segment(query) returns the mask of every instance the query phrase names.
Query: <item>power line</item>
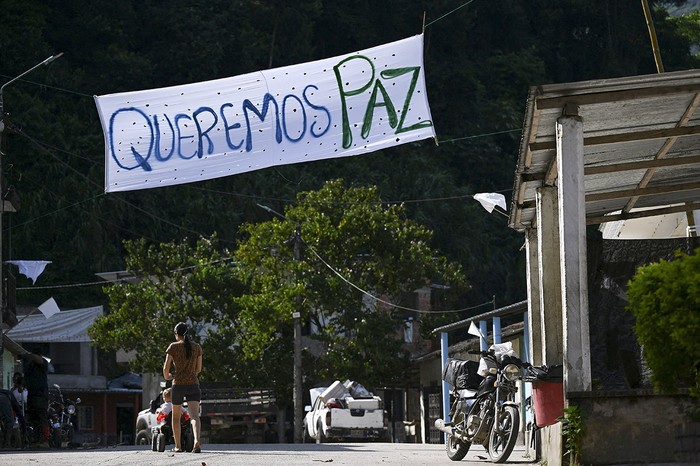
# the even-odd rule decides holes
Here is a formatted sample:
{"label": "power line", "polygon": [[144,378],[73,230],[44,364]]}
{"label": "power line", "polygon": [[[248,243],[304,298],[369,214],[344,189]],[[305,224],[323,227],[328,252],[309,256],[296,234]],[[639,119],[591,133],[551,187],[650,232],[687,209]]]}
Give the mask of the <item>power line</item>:
{"label": "power line", "polygon": [[461,309],[440,311],[430,310],[423,310],[406,307],[384,300],[363,289],[348,279],[322,258],[314,248],[306,242],[304,240],[304,243],[312,252],[317,259],[342,280],[349,285],[359,291],[366,296],[376,301],[393,307],[399,309],[426,314],[441,314],[465,312],[471,310],[487,305],[492,305],[496,299],[481,304]]}
{"label": "power line", "polygon": [[[88,282],[72,284],[54,285],[50,285],[37,287],[33,286],[29,287],[17,287],[16,290],[41,290],[56,289],[78,287],[86,286],[103,285],[114,283],[126,282],[134,280],[143,280],[149,276],[130,276],[128,277],[119,278],[111,280],[103,280],[92,282]],[[167,271],[168,274],[206,266],[226,261],[232,261],[232,256],[211,261],[204,264],[198,264],[176,268]]]}

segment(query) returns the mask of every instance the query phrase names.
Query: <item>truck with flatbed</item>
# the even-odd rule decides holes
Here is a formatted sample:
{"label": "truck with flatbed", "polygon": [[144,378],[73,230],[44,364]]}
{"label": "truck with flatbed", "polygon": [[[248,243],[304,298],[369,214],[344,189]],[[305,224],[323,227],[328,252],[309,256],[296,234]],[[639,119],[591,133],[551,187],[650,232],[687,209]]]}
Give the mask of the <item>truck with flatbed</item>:
{"label": "truck with flatbed", "polygon": [[[277,420],[278,412],[274,390],[267,388],[234,388],[224,384],[210,383],[204,383],[200,385],[202,396],[200,408],[202,443],[265,443],[269,440],[272,429]],[[151,407],[139,412],[136,424],[136,445],[151,445],[153,428],[157,426],[157,409],[162,401],[161,394],[151,402]],[[187,402],[182,406],[187,409]]]}
{"label": "truck with flatbed", "polygon": [[336,381],[328,387],[318,387],[310,389],[311,405],[306,406],[306,412],[303,429],[305,442],[323,443],[329,441],[388,441],[389,437],[387,412],[383,408],[383,403],[381,398],[370,393],[363,386],[352,381],[347,380],[343,383]]}

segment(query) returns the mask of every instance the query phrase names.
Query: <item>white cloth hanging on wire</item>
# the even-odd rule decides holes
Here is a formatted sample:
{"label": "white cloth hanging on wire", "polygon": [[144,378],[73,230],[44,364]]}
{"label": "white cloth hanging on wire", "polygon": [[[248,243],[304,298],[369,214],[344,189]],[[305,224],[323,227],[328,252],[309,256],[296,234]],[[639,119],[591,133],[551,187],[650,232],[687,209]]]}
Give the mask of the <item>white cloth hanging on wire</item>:
{"label": "white cloth hanging on wire", "polygon": [[19,272],[32,280],[33,284],[35,284],[36,280],[39,276],[44,270],[47,264],[49,264],[53,261],[39,261],[17,260],[11,260],[6,262],[18,266]]}

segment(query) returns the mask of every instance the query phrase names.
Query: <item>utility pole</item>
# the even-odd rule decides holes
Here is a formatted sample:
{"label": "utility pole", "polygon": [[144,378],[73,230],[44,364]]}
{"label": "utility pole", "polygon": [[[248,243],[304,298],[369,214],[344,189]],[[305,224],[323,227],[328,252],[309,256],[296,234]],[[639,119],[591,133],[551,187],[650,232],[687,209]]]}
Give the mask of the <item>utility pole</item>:
{"label": "utility pole", "polygon": [[[294,415],[294,443],[302,443],[302,425],[303,421],[302,398],[302,370],[301,347],[301,300],[299,295],[297,298],[297,310],[292,314],[294,323],[294,382],[293,393]],[[293,243],[295,261],[301,261],[301,228],[297,226],[291,239]]]}
{"label": "utility pole", "polygon": [[[302,443],[303,439],[303,427],[302,368],[301,345],[301,296],[297,296],[296,301],[296,311],[292,312],[293,322],[293,336],[294,340],[293,345],[293,373],[294,383],[293,388],[294,436],[294,443]],[[293,257],[295,262],[301,262],[302,248],[301,227],[297,224],[290,240],[285,241],[284,244],[293,246]],[[285,216],[264,205],[258,204],[257,205],[268,212],[276,215],[287,221],[290,221]],[[295,279],[299,284],[299,276],[297,273]]]}
{"label": "utility pole", "polygon": [[[5,187],[2,181],[3,175],[2,169],[3,159],[5,155],[2,149],[3,137],[5,126],[5,118],[3,93],[5,88],[9,85],[20,79],[42,65],[47,65],[56,59],[63,55],[63,52],[56,55],[53,55],[7,82],[0,87],[0,329],[2,325],[2,314],[5,308],[5,287],[3,270],[4,266],[2,257],[3,245],[3,238],[2,234],[3,226],[2,220],[5,209]],[[3,349],[2,345],[2,338],[0,338],[0,355]],[[2,361],[0,358],[0,369],[2,369]]]}

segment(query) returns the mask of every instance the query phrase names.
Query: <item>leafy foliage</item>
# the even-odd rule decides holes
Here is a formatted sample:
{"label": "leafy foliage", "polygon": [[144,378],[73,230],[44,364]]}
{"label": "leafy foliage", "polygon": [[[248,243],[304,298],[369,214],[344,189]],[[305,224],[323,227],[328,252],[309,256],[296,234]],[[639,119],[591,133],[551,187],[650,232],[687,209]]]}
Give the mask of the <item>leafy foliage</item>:
{"label": "leafy foliage", "polygon": [[[98,319],[89,331],[96,344],[102,349],[136,351],[136,359],[130,363],[133,370],[160,373],[167,345],[173,341],[173,328],[178,321],[187,322],[195,331],[191,332],[192,338],[202,344],[204,350],[202,379],[209,381],[225,381],[243,386],[260,385],[268,374],[236,364],[243,357],[239,348],[242,336],[237,322],[239,311],[233,297],[241,293],[241,284],[236,280],[228,250],[219,248],[216,236],[208,239],[200,238],[193,246],[186,242],[149,245],[144,239],[126,242],[128,271],[134,278],[104,288],[110,300],[109,313]],[[266,370],[273,371],[277,368],[273,360]]]}
{"label": "leafy foliage", "polygon": [[343,378],[360,380],[369,387],[399,382],[408,366],[407,353],[402,350],[403,340],[402,326],[405,313],[396,305],[413,310],[413,291],[436,280],[449,285],[455,296],[465,284],[460,265],[449,261],[430,246],[431,234],[429,230],[406,217],[402,206],[382,204],[377,187],[346,187],[341,179],[327,182],[319,191],[299,193],[298,204],[286,207],[283,221],[277,218],[261,223],[244,225],[242,229],[246,237],[240,244],[234,255],[240,279],[250,287],[249,291],[236,300],[241,308],[241,323],[244,329],[243,350],[248,358],[258,358],[269,345],[283,344],[290,336],[283,330],[292,326],[292,312],[301,312],[302,321],[309,320],[315,332],[309,336],[322,342],[325,353],[305,369],[305,374],[328,380]]}
{"label": "leafy foliage", "polygon": [[692,395],[700,397],[700,348],[695,341],[700,331],[700,247],[691,256],[677,252],[677,260],[659,262],[640,267],[628,286],[629,309],[636,317],[635,331],[643,350],[645,359],[652,370],[652,379],[656,388],[664,392],[674,393],[679,386],[690,386]]}
{"label": "leafy foliage", "polygon": [[575,405],[570,405],[564,408],[564,415],[559,420],[562,424],[562,434],[565,441],[566,451],[564,455],[569,457],[569,466],[579,466],[579,459],[581,451],[581,444],[586,432],[586,428],[580,407]]}

